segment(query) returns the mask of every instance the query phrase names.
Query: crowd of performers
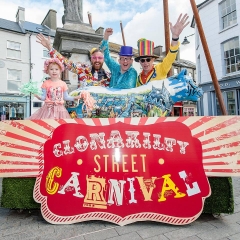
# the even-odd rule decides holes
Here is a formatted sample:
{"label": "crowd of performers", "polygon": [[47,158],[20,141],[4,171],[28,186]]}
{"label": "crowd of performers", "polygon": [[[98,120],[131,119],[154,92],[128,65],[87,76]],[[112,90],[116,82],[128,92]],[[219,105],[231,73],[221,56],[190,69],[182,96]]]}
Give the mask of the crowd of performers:
{"label": "crowd of performers", "polygon": [[[29,119],[39,119],[48,118],[52,119],[71,118],[68,112],[64,106],[64,101],[72,101],[82,98],[89,109],[93,108],[94,104],[94,99],[85,91],[81,92],[81,94],[73,97],[68,95],[68,89],[66,84],[60,77],[65,68],[77,74],[80,86],[80,87],[89,86],[100,86],[118,89],[128,89],[138,87],[152,81],[165,79],[175,60],[178,52],[179,44],[179,36],[184,28],[189,24],[187,13],[182,17],[182,13],[174,25],[170,23],[170,27],[172,38],[170,50],[162,62],[154,65],[154,60],[159,57],[153,54],[154,48],[154,42],[143,38],[138,40],[138,56],[133,59],[133,48],[130,46],[122,46],[120,49],[118,63],[110,57],[108,39],[113,33],[113,29],[107,28],[104,33],[104,36],[99,48],[93,48],[90,52],[91,67],[83,63],[75,63],[64,57],[52,47],[50,37],[46,38],[41,34],[37,35],[37,41],[49,50],[51,59],[45,61],[44,66],[44,72],[50,76],[49,80],[44,81],[41,87],[43,92],[41,94],[32,94],[40,100],[45,101],[45,104],[38,111],[31,115]],[[132,66],[133,60],[140,63],[143,71],[138,75],[136,70]],[[111,73],[111,75],[103,69],[103,63],[105,62]]]}

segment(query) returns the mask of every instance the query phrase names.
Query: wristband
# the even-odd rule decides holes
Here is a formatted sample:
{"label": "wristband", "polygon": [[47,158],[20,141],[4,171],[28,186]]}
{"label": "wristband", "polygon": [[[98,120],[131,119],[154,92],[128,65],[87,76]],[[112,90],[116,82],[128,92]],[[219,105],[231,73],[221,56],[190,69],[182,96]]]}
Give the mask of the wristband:
{"label": "wristband", "polygon": [[179,40],[179,36],[178,38],[172,38],[173,41],[178,41]]}

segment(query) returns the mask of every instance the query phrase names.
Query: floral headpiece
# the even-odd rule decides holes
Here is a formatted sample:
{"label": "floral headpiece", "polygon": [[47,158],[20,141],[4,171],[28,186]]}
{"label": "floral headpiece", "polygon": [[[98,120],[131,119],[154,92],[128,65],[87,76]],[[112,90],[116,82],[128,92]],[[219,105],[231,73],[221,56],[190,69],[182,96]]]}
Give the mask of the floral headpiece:
{"label": "floral headpiece", "polygon": [[47,73],[49,65],[52,63],[54,63],[58,65],[59,65],[61,73],[62,72],[63,72],[65,68],[64,67],[63,63],[57,58],[49,58],[51,59],[47,59],[44,63],[44,73]]}

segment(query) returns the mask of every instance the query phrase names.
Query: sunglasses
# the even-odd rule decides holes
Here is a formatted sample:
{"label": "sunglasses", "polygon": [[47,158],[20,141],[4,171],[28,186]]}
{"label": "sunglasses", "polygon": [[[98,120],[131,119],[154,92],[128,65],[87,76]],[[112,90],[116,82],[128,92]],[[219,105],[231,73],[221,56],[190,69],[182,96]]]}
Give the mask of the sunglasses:
{"label": "sunglasses", "polygon": [[146,61],[147,62],[149,62],[153,59],[151,58],[142,58],[141,57],[140,62],[143,63]]}

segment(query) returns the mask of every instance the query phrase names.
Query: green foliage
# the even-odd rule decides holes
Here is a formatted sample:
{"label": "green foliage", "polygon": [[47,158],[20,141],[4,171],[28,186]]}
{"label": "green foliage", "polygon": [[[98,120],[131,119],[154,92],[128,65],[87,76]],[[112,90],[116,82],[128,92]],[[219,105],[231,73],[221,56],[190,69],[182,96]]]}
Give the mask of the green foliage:
{"label": "green foliage", "polygon": [[[1,206],[5,208],[18,209],[35,209],[41,206],[33,200],[33,190],[35,182],[35,178],[4,178],[3,180]],[[212,178],[208,178],[211,186],[212,193],[210,197],[205,200],[203,212],[204,213],[220,214],[221,213],[233,213],[234,209],[232,182],[231,178],[210,177]]]}
{"label": "green foliage", "polygon": [[206,213],[218,214],[223,213],[233,213],[234,211],[234,203],[233,194],[232,179],[229,177],[210,177],[208,178],[211,188],[211,192],[212,190],[211,196],[205,200],[205,202],[203,212]]}
{"label": "green foliage", "polygon": [[16,209],[33,209],[40,208],[40,204],[36,203],[33,198],[33,190],[35,182],[35,178],[3,178],[2,185],[2,191],[1,206],[5,208]]}

